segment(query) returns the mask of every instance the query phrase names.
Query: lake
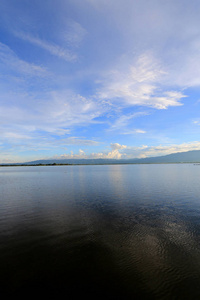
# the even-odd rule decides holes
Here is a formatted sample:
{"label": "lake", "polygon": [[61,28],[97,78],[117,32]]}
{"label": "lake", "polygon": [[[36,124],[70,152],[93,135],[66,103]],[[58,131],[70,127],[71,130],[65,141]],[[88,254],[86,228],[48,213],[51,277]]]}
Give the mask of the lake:
{"label": "lake", "polygon": [[10,296],[25,295],[28,300],[28,296],[53,296],[57,298],[76,299],[84,297],[91,299],[200,299],[200,166],[191,164],[161,164],[157,165],[116,165],[4,167],[0,168],[0,294]]}

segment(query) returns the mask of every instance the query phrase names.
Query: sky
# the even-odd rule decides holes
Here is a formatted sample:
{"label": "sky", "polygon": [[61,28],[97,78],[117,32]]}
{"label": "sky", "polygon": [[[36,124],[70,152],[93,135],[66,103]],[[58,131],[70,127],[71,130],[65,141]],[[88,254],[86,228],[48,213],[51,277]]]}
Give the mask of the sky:
{"label": "sky", "polygon": [[62,158],[108,158],[123,159],[148,157],[200,149],[200,0],[194,0],[31,0],[0,0],[0,163],[26,162],[39,159]]}

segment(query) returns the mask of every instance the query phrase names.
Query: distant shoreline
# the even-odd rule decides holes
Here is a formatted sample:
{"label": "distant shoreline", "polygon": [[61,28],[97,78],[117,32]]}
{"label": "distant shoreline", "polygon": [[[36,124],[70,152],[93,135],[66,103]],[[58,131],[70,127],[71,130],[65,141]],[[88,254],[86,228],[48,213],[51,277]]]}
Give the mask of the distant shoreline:
{"label": "distant shoreline", "polygon": [[200,162],[163,162],[157,162],[159,163],[153,162],[135,163],[119,163],[115,162],[117,163],[103,163],[85,164],[81,163],[77,164],[67,164],[69,163],[59,164],[54,163],[52,164],[4,164],[0,164],[0,167],[28,167],[33,166],[31,167],[46,166],[86,166],[103,165],[148,165],[171,164],[187,164],[200,165]]}
{"label": "distant shoreline", "polygon": [[38,160],[21,162],[17,163],[7,163],[9,162],[4,163],[0,163],[0,166],[45,166],[78,165],[109,165],[140,164],[181,164],[185,163],[190,164],[196,164],[196,165],[200,164],[200,150],[193,150],[191,151],[174,153],[163,156],[150,157],[142,158],[130,158],[116,159],[100,158],[88,159],[84,158],[80,159],[75,159],[71,158],[67,159],[42,159]]}

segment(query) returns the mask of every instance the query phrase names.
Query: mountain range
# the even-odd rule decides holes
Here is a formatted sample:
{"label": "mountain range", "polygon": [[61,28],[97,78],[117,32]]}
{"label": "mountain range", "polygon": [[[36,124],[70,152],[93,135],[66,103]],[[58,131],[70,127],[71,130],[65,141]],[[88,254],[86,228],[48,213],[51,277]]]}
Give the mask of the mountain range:
{"label": "mountain range", "polygon": [[4,163],[0,164],[1,166],[8,165],[48,165],[59,164],[82,165],[92,165],[97,164],[95,165],[112,164],[149,164],[172,163],[200,163],[200,150],[192,150],[194,151],[180,152],[171,154],[163,156],[151,157],[145,158],[123,159],[100,159],[102,158],[96,159],[58,159],[38,160],[21,163],[6,164]]}
{"label": "mountain range", "polygon": [[124,159],[56,159],[40,160],[32,161],[24,163],[24,164],[28,165],[49,164],[85,164],[89,165],[94,164],[145,164],[166,163],[200,163],[200,150],[192,150],[194,151],[180,152],[171,154],[163,156],[151,157],[146,158]]}

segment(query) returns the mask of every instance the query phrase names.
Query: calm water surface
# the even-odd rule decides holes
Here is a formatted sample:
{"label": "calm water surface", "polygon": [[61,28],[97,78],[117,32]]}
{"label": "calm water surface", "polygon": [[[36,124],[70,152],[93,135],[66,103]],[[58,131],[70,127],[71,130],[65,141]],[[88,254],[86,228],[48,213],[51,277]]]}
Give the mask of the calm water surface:
{"label": "calm water surface", "polygon": [[85,296],[90,299],[200,299],[200,167],[192,164],[170,164],[166,165],[123,165],[101,166],[63,166],[29,167],[0,167],[0,295],[53,296],[59,299],[79,299]]}

